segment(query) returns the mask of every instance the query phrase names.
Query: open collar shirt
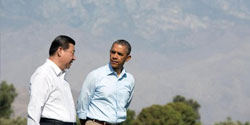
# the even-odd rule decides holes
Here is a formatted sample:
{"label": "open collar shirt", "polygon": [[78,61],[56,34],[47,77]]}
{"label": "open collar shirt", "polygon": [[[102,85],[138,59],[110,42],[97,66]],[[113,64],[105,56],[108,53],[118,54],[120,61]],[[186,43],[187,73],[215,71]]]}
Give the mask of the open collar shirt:
{"label": "open collar shirt", "polygon": [[81,119],[85,119],[88,117],[92,119],[96,119],[101,121],[105,121],[111,123],[120,123],[126,120],[126,112],[130,103],[131,102],[134,90],[134,79],[132,75],[128,73],[127,73],[124,68],[119,76],[118,76],[114,70],[112,68],[110,64],[107,65],[99,68],[89,73],[84,82],[82,88],[80,95],[78,99],[77,110],[78,117]]}
{"label": "open collar shirt", "polygon": [[64,79],[65,73],[65,72],[60,69],[55,63],[48,59],[47,59],[45,63],[36,70],[32,76],[30,82],[30,100],[28,106],[28,125],[39,125],[40,119],[42,117],[54,119],[59,120],[66,122],[76,122],[76,112],[72,94],[70,86],[68,82]]}

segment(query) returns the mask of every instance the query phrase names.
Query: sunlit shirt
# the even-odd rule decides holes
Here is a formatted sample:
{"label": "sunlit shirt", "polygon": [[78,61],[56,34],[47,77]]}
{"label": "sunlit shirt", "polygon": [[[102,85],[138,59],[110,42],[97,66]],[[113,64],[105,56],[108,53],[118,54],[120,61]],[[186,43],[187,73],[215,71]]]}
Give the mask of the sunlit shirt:
{"label": "sunlit shirt", "polygon": [[48,59],[47,59],[45,63],[36,70],[32,76],[30,82],[30,99],[28,107],[28,125],[39,125],[40,119],[42,117],[54,119],[59,120],[66,122],[75,122],[76,120],[76,112],[72,95],[69,83],[64,79],[65,74],[55,63]]}
{"label": "sunlit shirt", "polygon": [[99,120],[101,121],[105,121],[111,123],[119,123],[125,120],[126,120],[126,111],[132,99],[134,87],[134,79],[132,75],[128,73],[127,73],[124,68],[118,78],[117,74],[116,74],[109,64],[105,66],[101,67],[89,73],[84,82],[82,88],[78,101],[77,108],[77,113],[79,118],[82,119],[86,119],[86,117]]}

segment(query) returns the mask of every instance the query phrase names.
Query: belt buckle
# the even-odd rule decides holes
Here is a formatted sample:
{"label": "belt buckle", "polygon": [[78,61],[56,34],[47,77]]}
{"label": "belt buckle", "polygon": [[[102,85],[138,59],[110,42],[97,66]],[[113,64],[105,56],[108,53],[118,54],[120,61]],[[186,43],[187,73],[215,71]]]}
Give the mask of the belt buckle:
{"label": "belt buckle", "polygon": [[111,124],[105,121],[100,121],[96,119],[91,120],[94,122],[95,122],[105,125],[109,125]]}
{"label": "belt buckle", "polygon": [[111,124],[105,121],[104,120],[104,125],[111,125]]}
{"label": "belt buckle", "polygon": [[103,125],[111,125],[111,124],[105,121],[104,120]]}

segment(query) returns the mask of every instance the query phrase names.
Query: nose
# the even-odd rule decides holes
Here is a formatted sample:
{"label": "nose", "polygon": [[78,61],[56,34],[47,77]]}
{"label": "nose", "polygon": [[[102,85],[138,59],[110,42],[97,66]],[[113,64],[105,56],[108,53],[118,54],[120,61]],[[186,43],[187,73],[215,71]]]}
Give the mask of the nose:
{"label": "nose", "polygon": [[117,53],[114,53],[112,57],[115,59],[117,59],[118,55]]}
{"label": "nose", "polygon": [[74,54],[73,59],[74,60],[76,60],[76,56]]}

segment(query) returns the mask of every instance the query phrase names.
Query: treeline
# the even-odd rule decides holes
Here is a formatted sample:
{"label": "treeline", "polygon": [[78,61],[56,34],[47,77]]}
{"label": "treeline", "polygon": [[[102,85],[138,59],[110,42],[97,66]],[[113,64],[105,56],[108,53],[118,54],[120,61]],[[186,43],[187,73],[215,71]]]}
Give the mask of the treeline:
{"label": "treeline", "polygon": [[200,116],[199,112],[198,111],[201,105],[197,102],[191,99],[186,101],[185,97],[179,95],[175,97],[174,96],[173,102],[169,103],[165,105],[153,105],[149,107],[142,109],[142,110],[135,118],[135,112],[130,110],[128,112],[128,117],[127,121],[125,121],[124,125],[201,125]]}
{"label": "treeline", "polygon": [[[196,101],[192,99],[187,99],[182,96],[178,95],[173,98],[173,101],[164,105],[156,105],[156,104],[149,107],[143,108],[141,112],[137,115],[136,115],[135,111],[131,110],[128,110],[127,115],[127,120],[122,124],[125,125],[202,125],[201,121],[200,120],[201,117],[199,113],[199,109],[201,108],[200,104]],[[26,118],[18,117],[13,117],[12,115],[14,112],[11,106],[16,96],[18,95],[13,84],[9,84],[5,81],[2,81],[0,85],[0,125],[26,125],[27,123]],[[249,122],[243,123],[239,121],[233,121],[229,116],[226,121],[218,122],[214,123],[214,125],[250,125],[250,123]],[[80,125],[79,120],[78,121],[78,125]]]}
{"label": "treeline", "polygon": [[10,116],[14,113],[12,108],[11,105],[14,101],[15,97],[19,94],[17,94],[14,86],[12,85],[14,84],[7,84],[7,82],[6,81],[2,81],[0,85],[0,125],[27,125],[26,118],[24,118],[18,117],[14,118]]}
{"label": "treeline", "polygon": [[[201,117],[199,113],[200,105],[198,102],[191,99],[187,100],[185,97],[178,95],[173,98],[173,101],[164,105],[153,105],[149,107],[143,108],[141,112],[136,116],[135,111],[131,110],[128,110],[128,115],[127,120],[122,124],[125,125],[202,125],[202,123],[200,120]],[[250,122],[242,123],[244,122],[237,121],[233,121],[229,116],[226,121],[218,122],[214,123],[214,125],[250,125]],[[211,123],[209,124],[203,124],[206,125],[212,125]]]}

